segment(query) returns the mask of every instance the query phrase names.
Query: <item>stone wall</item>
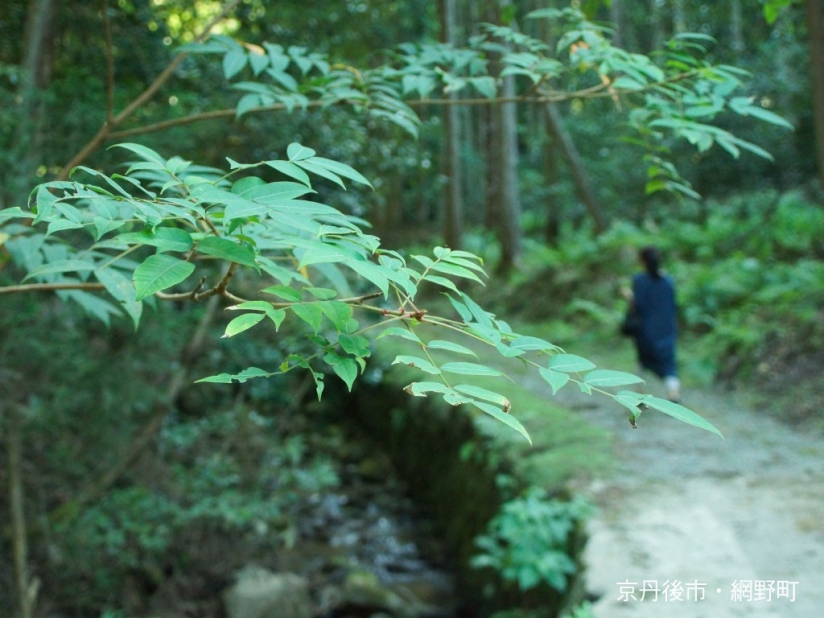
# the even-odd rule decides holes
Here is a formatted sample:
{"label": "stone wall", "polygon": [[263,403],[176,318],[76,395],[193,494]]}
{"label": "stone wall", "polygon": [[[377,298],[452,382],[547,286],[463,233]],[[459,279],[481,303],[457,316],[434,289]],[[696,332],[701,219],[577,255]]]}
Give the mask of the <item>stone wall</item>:
{"label": "stone wall", "polygon": [[[543,608],[550,615],[560,615],[563,609],[581,602],[583,586],[581,574],[572,582],[565,596],[546,586],[524,594],[507,586],[489,573],[489,569],[479,570],[469,567],[469,559],[475,553],[474,540],[500,508],[503,499],[495,478],[502,473],[511,474],[506,458],[494,453],[491,444],[476,429],[470,413],[460,408],[450,407],[437,400],[407,396],[397,385],[372,385],[361,383],[349,400],[351,413],[377,448],[385,450],[416,500],[426,509],[449,548],[465,615],[484,616],[503,608]],[[579,562],[585,540],[582,530],[569,539],[570,552]],[[483,590],[494,590],[492,598],[484,597]]]}

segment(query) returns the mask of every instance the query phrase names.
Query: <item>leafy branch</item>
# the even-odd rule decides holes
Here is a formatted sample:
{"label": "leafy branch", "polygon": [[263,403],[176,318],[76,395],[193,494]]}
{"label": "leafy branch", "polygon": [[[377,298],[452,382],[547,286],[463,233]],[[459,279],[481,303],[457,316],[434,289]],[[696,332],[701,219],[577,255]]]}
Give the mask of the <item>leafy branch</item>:
{"label": "leafy branch", "polygon": [[[484,106],[508,103],[541,104],[611,97],[619,110],[627,109],[634,142],[644,147],[651,172],[647,192],[666,190],[690,196],[696,195],[671,163],[661,159],[670,139],[685,139],[702,153],[716,143],[735,158],[744,150],[769,159],[768,152],[710,124],[716,116],[727,111],[791,129],[789,122],[744,96],[733,96],[747,73],[728,66],[715,66],[703,59],[708,36],[688,33],[676,36],[653,56],[630,53],[612,45],[608,30],[587,20],[577,9],[544,9],[532,12],[527,19],[547,19],[553,27],[560,27],[558,45],[552,50],[547,44],[508,27],[488,25],[463,48],[444,44],[402,45],[385,65],[365,69],[332,63],[325,56],[296,47],[285,49],[278,44],[246,45],[227,36],[209,34],[216,24],[233,10],[239,0],[232,0],[193,42],[183,47],[155,81],[116,116],[110,108],[115,84],[111,39],[106,36],[108,116],[96,135],[62,169],[60,180],[107,140],[119,140],[210,119],[240,118],[244,115],[345,106],[416,135],[420,121],[414,109],[429,106]],[[241,95],[234,108],[208,111],[119,130],[124,121],[155,94],[189,53],[219,55],[224,76]],[[514,75],[525,83],[519,95],[503,96],[500,79],[489,69],[488,52],[500,52],[501,76]],[[104,10],[104,32],[109,32],[108,15]],[[461,92],[463,97],[443,96]],[[479,96],[465,96],[471,90]]]}
{"label": "leafy branch", "polygon": [[[611,388],[641,383],[641,379],[628,373],[598,369],[588,360],[568,354],[544,339],[517,334],[458,288],[460,282],[484,284],[485,273],[481,259],[469,252],[436,247],[431,255],[404,255],[381,247],[378,239],[364,232],[355,219],[330,206],[312,201],[312,175],[345,187],[347,181],[370,187],[369,180],[347,165],[320,156],[313,150],[297,143],[287,146],[287,158],[247,164],[229,160],[229,171],[200,167],[176,157],[166,158],[145,146],[126,142],[117,146],[138,157],[122,175],[109,175],[79,167],[92,181],[47,181],[32,191],[28,210],[13,208],[0,212],[0,222],[5,221],[5,248],[27,274],[21,283],[0,290],[4,293],[61,291],[103,322],[125,312],[138,328],[144,304],[149,298],[177,302],[221,298],[230,303],[227,309],[238,314],[226,324],[223,337],[233,337],[266,323],[277,332],[288,318],[292,330],[304,329],[312,350],[304,354],[291,353],[277,369],[248,368],[238,373],[209,376],[198,381],[223,383],[268,377],[298,369],[308,370],[321,397],[325,370],[332,370],[350,389],[366,369],[367,360],[384,337],[396,337],[415,347],[412,353],[398,355],[392,363],[407,365],[431,378],[409,384],[405,390],[415,396],[438,395],[451,405],[471,405],[529,438],[527,431],[511,413],[509,398],[488,386],[487,381],[507,377],[499,368],[484,362],[470,346],[479,343],[495,351],[503,360],[516,359],[537,372],[554,393],[572,382],[584,393],[611,397],[629,411],[632,425],[644,408],[653,408],[711,432],[718,430],[686,408],[650,396],[624,391],[612,393]],[[421,306],[417,297],[424,286],[432,286],[444,293],[456,315],[439,316]],[[467,337],[467,346],[448,337],[424,338],[421,330],[433,328]],[[258,295],[250,297],[231,288],[242,271],[244,291],[253,283]],[[277,173],[281,179],[268,183],[255,173],[261,168]],[[32,225],[13,224],[21,218]],[[484,387],[470,383],[483,378]]]}

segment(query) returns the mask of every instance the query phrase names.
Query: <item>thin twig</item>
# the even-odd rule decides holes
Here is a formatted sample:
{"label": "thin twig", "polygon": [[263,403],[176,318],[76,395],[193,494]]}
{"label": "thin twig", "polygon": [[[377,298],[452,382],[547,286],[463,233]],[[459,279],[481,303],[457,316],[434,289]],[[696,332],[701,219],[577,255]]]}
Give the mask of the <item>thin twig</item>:
{"label": "thin twig", "polygon": [[0,287],[0,294],[26,293],[30,292],[47,291],[76,290],[96,291],[104,289],[103,285],[99,283],[36,283],[32,284],[24,284]]}

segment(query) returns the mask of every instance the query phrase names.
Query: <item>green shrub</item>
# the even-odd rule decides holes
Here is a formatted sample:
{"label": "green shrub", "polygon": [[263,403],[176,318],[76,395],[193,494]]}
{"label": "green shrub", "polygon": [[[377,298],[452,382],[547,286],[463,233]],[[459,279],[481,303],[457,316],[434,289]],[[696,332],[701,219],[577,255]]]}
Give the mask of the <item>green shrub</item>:
{"label": "green shrub", "polygon": [[590,514],[591,507],[580,498],[568,502],[549,498],[544,490],[532,487],[520,497],[505,503],[498,514],[490,521],[486,533],[476,538],[476,545],[480,551],[471,559],[471,565],[476,568],[491,568],[496,570],[503,581],[514,584],[521,591],[527,591],[542,585],[548,585],[561,593],[567,589],[567,576],[575,573],[577,568],[574,558],[567,553],[570,535],[575,527]]}

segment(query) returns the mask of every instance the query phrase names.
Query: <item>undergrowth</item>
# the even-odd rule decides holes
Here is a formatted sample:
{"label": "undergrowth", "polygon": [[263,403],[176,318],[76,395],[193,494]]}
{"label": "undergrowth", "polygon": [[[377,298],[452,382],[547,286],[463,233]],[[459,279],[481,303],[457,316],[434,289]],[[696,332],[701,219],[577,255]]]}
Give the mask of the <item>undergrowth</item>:
{"label": "undergrowth", "polygon": [[[793,401],[788,420],[808,420],[824,400],[817,380],[824,358],[819,352],[824,344],[824,208],[800,191],[780,195],[768,192],[683,207],[678,213],[637,225],[619,221],[599,237],[587,229],[563,228],[559,240],[551,245],[530,238],[525,241],[525,256],[518,271],[504,280],[496,280],[477,296],[495,313],[512,317],[521,332],[537,331],[558,346],[581,350],[619,348],[617,331],[625,305],[617,292],[639,268],[636,251],[647,244],[657,244],[664,254],[664,267],[676,280],[681,331],[679,352],[682,377],[694,384],[720,383],[761,393],[763,402]],[[473,239],[468,244],[479,250],[490,243]],[[494,259],[494,248],[487,251],[484,257]]]}

